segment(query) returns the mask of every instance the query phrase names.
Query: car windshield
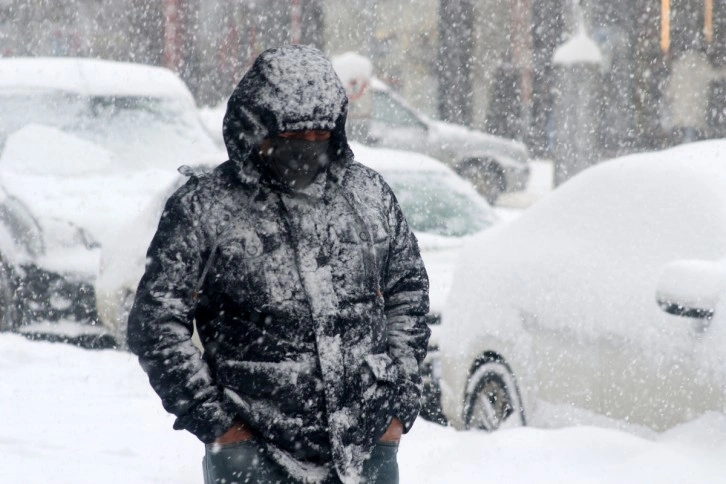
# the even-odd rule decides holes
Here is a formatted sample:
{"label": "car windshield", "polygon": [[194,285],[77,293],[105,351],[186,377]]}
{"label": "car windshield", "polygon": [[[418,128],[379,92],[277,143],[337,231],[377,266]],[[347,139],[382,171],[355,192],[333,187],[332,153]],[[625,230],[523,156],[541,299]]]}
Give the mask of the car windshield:
{"label": "car windshield", "polygon": [[0,149],[4,146],[7,137],[28,124],[39,124],[56,128],[105,148],[126,168],[142,168],[149,165],[162,166],[194,161],[194,157],[210,153],[214,150],[214,145],[196,118],[194,106],[172,99],[132,96],[86,96],[57,92],[36,93],[0,93],[0,112],[4,113],[0,120]]}
{"label": "car windshield", "polygon": [[468,190],[461,180],[442,172],[381,171],[384,177],[394,191],[408,222],[414,231],[446,236],[459,237],[476,233],[492,225],[495,217],[491,209],[473,190]]}
{"label": "car windshield", "polygon": [[422,122],[407,108],[394,98],[388,92],[374,91],[373,98],[372,117],[377,121],[385,123],[394,126],[405,127],[424,128]]}

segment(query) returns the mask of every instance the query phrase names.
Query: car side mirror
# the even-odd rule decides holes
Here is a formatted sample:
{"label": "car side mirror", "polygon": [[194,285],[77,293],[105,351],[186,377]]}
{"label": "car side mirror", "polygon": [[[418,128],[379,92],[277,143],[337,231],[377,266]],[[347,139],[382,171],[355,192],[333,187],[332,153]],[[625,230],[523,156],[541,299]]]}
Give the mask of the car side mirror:
{"label": "car side mirror", "polygon": [[693,260],[680,260],[666,264],[662,270],[656,290],[656,301],[663,311],[675,315],[710,322],[714,315],[726,280],[726,267],[721,262]]}

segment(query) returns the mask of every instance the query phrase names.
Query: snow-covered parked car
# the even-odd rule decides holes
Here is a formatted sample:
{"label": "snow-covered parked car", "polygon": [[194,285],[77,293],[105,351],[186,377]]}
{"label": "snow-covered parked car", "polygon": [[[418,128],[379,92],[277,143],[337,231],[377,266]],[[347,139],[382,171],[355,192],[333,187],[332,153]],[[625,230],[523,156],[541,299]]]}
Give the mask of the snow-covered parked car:
{"label": "snow-covered parked car", "polygon": [[[713,295],[719,283],[712,270],[687,261],[715,261],[726,255],[726,141],[710,141],[616,159],[585,170],[530,208],[519,218],[474,237],[463,250],[443,319],[441,342],[443,409],[450,422],[460,428],[495,429],[504,426],[525,424],[525,417],[536,420],[538,406],[588,412],[661,430],[692,419],[707,411],[726,411],[726,321],[719,319]],[[674,316],[658,309],[656,294],[661,306],[677,313],[678,305],[716,310],[714,318]]]}
{"label": "snow-covered parked car", "polygon": [[[47,244],[63,235],[55,232],[67,226],[76,227],[96,243],[104,245],[125,221],[136,216],[160,185],[175,179],[177,166],[212,159],[216,162],[224,158],[201,124],[191,93],[180,79],[169,70],[144,65],[89,59],[61,58],[0,58],[0,184],[10,196],[22,202],[37,220],[51,219],[62,223],[46,226],[39,244]],[[52,270],[54,264],[64,263],[68,270],[60,271],[65,279],[82,281],[91,289],[98,269],[98,251],[89,250],[77,253],[75,259],[35,258],[38,266]],[[91,328],[97,316],[93,313],[71,329],[66,325],[35,324],[54,334],[62,329],[78,335]],[[16,298],[59,299],[58,293],[38,293],[42,289],[27,283],[20,283],[24,291],[16,292]],[[83,303],[85,294],[65,295],[73,307]],[[16,319],[10,326],[24,325],[30,321]],[[50,313],[37,313],[38,319],[48,318]]]}
{"label": "snow-covered parked car", "polygon": [[431,156],[447,164],[463,177],[471,182],[492,204],[502,192],[512,192],[525,190],[529,179],[528,151],[523,143],[454,124],[428,118],[409,105],[381,80],[372,75],[372,65],[368,59],[357,54],[350,52],[332,58],[333,64],[346,89],[349,100],[349,110],[347,131],[350,139],[372,146],[415,151]]}
{"label": "snow-covered parked car", "polygon": [[[427,399],[423,413],[429,419],[440,420],[437,374],[437,364],[440,315],[450,287],[453,270],[459,250],[465,238],[489,227],[499,219],[484,199],[469,184],[440,162],[417,153],[370,148],[352,142],[352,147],[357,159],[381,173],[392,188],[409,223],[415,232],[430,279],[431,311],[428,318],[432,331],[429,354],[426,360],[426,389]],[[145,254],[154,234],[166,200],[187,178],[181,176],[154,198],[137,218],[121,229],[115,243],[105,245],[102,254],[101,270],[96,285],[97,306],[101,320],[122,341],[125,336],[128,312],[145,267]]]}

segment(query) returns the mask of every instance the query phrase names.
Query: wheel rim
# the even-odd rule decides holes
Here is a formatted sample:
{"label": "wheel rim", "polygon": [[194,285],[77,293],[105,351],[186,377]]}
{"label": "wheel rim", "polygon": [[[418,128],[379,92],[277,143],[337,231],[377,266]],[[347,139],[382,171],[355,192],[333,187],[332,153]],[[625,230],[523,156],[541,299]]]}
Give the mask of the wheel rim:
{"label": "wheel rim", "polygon": [[467,403],[465,411],[467,428],[473,428],[491,431],[506,427],[516,427],[526,425],[518,390],[515,381],[506,365],[499,362],[487,362],[480,366],[473,374],[467,389]]}
{"label": "wheel rim", "polygon": [[485,381],[480,390],[473,395],[472,404],[472,411],[469,419],[469,423],[471,427],[489,430],[497,430],[501,425],[501,423],[511,416],[513,410],[508,393],[501,382],[493,380]]}

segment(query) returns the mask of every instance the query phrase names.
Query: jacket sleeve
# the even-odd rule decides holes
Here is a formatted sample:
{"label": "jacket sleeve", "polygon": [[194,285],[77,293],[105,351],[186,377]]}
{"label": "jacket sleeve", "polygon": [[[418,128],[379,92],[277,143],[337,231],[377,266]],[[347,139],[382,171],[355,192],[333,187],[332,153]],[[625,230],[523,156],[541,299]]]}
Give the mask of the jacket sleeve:
{"label": "jacket sleeve", "polygon": [[422,386],[420,368],[426,355],[430,331],[425,319],[429,309],[428,279],[415,237],[409,227],[394,195],[390,192],[389,226],[392,230],[388,265],[385,277],[383,292],[385,300],[385,312],[388,323],[388,349],[398,369],[398,393],[396,415],[403,424],[404,431],[408,432],[418,414],[421,404]]}
{"label": "jacket sleeve", "polygon": [[201,351],[192,343],[194,303],[193,293],[202,271],[204,236],[181,198],[176,193],[167,203],[156,233],[147,252],[146,271],[140,282],[128,321],[128,347],[136,354],[154,389],[161,399],[165,409],[177,417],[173,428],[188,430],[205,443],[211,442],[231,427],[235,415],[221,388],[215,384],[208,366],[202,357]]}

